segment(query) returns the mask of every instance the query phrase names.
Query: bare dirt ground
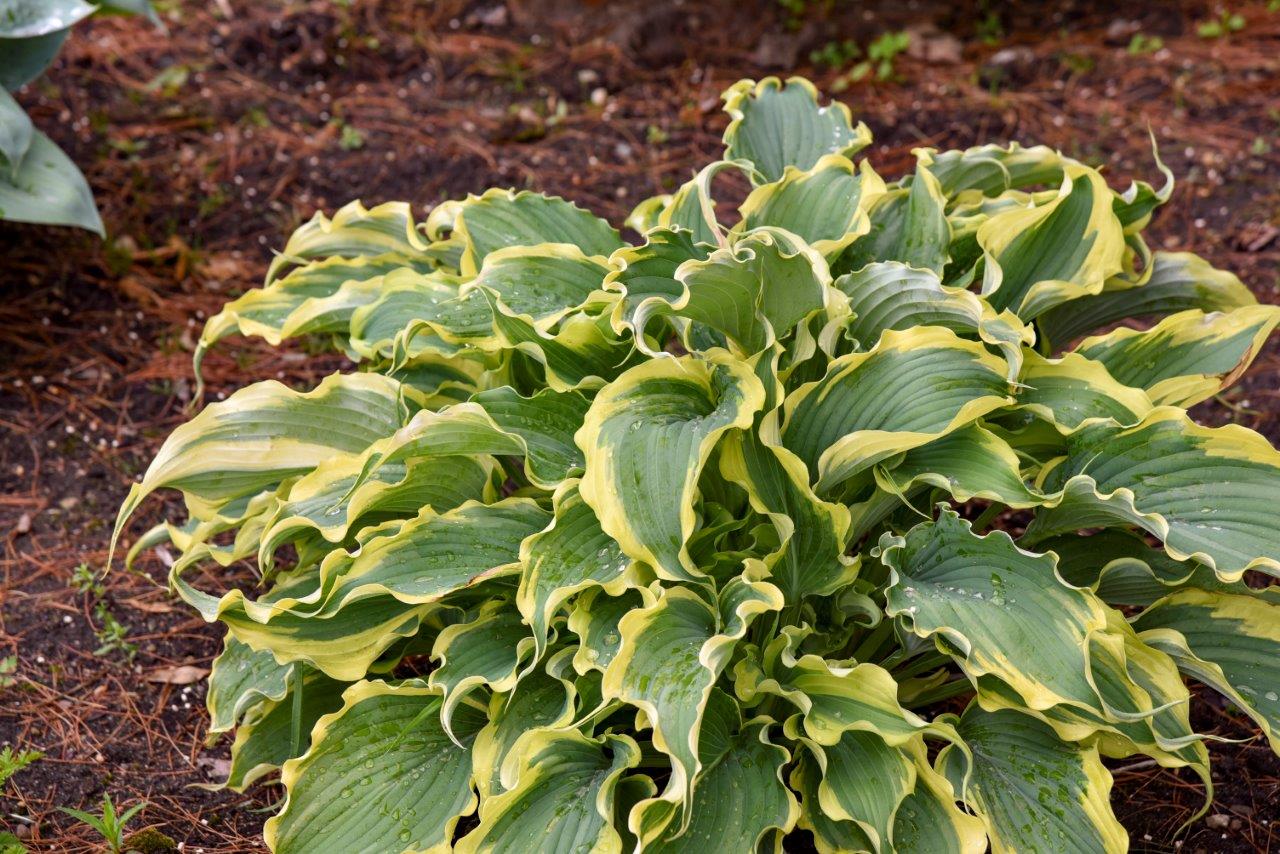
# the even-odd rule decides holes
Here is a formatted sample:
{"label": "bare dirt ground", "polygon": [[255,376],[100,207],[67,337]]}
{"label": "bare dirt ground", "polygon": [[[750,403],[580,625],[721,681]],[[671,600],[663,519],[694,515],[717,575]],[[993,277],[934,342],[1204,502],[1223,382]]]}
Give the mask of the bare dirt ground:
{"label": "bare dirt ground", "polygon": [[[155,826],[195,851],[262,851],[261,824],[281,791],[268,785],[243,796],[200,789],[225,771],[226,744],[206,750],[202,686],[173,683],[175,666],[208,667],[220,635],[169,597],[162,558],[148,558],[135,573],[116,569],[97,590],[71,586],[76,567],[101,568],[116,507],[192,396],[191,350],[201,324],[222,302],[259,282],[274,248],[315,209],[404,198],[421,211],[441,200],[500,184],[564,195],[619,223],[635,201],[675,186],[719,150],[721,89],[741,77],[798,71],[827,88],[842,70],[815,64],[809,53],[848,38],[863,46],[884,32],[912,28],[914,50],[895,61],[893,80],[856,82],[839,94],[878,136],[869,156],[882,175],[910,168],[914,146],[959,147],[989,141],[1044,142],[1107,168],[1117,188],[1135,177],[1158,180],[1147,136],[1150,127],[1180,184],[1152,229],[1157,247],[1193,250],[1238,273],[1263,301],[1280,303],[1280,15],[1262,2],[1230,4],[1245,26],[1218,39],[1196,34],[1216,10],[1205,2],[1057,3],[831,2],[498,0],[250,2],[166,3],[167,34],[134,19],[105,19],[77,29],[51,73],[19,95],[35,121],[85,169],[110,232],[106,243],[81,232],[0,224],[0,658],[17,655],[17,673],[0,676],[0,742],[45,753],[0,793],[0,825],[40,850],[95,851],[92,832],[55,808],[95,806],[106,791],[119,803],[148,802],[131,827]],[[1204,791],[1190,777],[1132,761],[1115,763],[1114,804],[1138,851],[1280,851],[1280,765],[1243,715],[1206,696],[1194,719],[1202,730],[1245,741],[1212,747],[1218,800],[1210,815],[1177,832],[1201,803]],[[303,386],[343,366],[340,357],[234,340],[205,362],[211,398],[259,378],[278,377]],[[1272,345],[1243,382],[1195,414],[1207,422],[1239,421],[1280,441],[1280,352]],[[155,500],[132,530],[161,519],[166,508]]]}

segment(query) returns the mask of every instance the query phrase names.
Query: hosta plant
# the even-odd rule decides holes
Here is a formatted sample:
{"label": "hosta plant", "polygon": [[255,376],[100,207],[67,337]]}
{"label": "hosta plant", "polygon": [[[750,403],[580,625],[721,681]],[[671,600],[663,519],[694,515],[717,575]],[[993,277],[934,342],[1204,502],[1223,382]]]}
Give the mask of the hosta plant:
{"label": "hosta plant", "polygon": [[0,0],[0,220],[81,227],[103,236],[104,228],[87,182],[73,161],[47,136],[36,128],[12,94],[38,78],[52,64],[74,25],[96,14],[144,14],[159,26],[160,20],[148,0]]}
{"label": "hosta plant", "polygon": [[[236,730],[228,786],[238,790],[277,770],[288,794],[264,832],[275,851],[777,851],[785,838],[826,851],[1123,851],[1128,837],[1112,812],[1106,758],[1141,755],[1198,773],[1211,797],[1207,739],[1191,727],[1187,677],[1223,694],[1280,745],[1280,596],[1258,580],[1280,571],[1280,453],[1244,427],[1199,427],[1185,409],[1233,384],[1280,318],[1280,309],[1258,305],[1237,278],[1190,254],[1150,252],[1141,233],[1173,184],[1112,190],[1097,170],[1039,145],[917,151],[915,171],[891,183],[859,155],[871,137],[842,104],[823,106],[807,81],[769,79],[728,89],[724,154],[672,194],[644,201],[627,221],[637,240],[563,199],[501,189],[442,204],[416,225],[406,204],[351,205],[301,226],[271,266],[265,286],[235,300],[206,326],[198,354],[230,334],[325,337],[360,366],[301,391],[268,379],[209,406],[172,434],[123,506],[116,532],[153,490],[180,489],[188,517],[152,529],[133,548],[172,543],[174,589],[228,635],[207,686],[212,733]],[[257,567],[258,586],[234,585],[244,560]]]}

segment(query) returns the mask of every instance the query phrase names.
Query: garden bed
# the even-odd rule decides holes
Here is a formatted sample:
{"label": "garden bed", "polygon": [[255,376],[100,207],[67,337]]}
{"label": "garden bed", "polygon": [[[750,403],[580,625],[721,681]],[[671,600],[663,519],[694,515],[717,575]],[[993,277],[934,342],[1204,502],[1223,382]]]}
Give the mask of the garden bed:
{"label": "garden bed", "polygon": [[[331,211],[356,195],[368,204],[400,198],[423,208],[491,185],[525,187],[570,198],[619,224],[636,201],[678,185],[720,148],[720,91],[739,77],[803,71],[827,91],[846,68],[815,67],[809,53],[848,38],[862,45],[908,26],[922,56],[899,55],[886,81],[856,80],[840,95],[877,136],[869,158],[887,178],[912,167],[914,146],[950,148],[991,141],[1045,142],[1087,162],[1106,162],[1113,186],[1158,178],[1147,135],[1150,126],[1180,184],[1149,232],[1157,248],[1189,249],[1240,275],[1264,303],[1280,298],[1280,16],[1261,3],[1241,5],[1245,27],[1218,39],[1198,35],[1208,4],[1129,4],[1061,4],[1060,19],[1046,21],[1041,3],[991,17],[944,3],[808,5],[792,14],[774,2],[439,2],[288,3],[187,6],[164,34],[136,20],[97,20],[76,32],[52,73],[19,97],[35,121],[85,169],[109,229],[107,244],[76,231],[0,226],[0,532],[0,656],[17,655],[16,684],[0,689],[0,742],[45,752],[44,758],[15,777],[0,799],[0,824],[15,833],[28,815],[27,841],[46,850],[93,850],[92,831],[56,810],[58,806],[92,807],[108,791],[116,802],[150,804],[133,826],[156,825],[195,851],[260,851],[262,820],[281,792],[270,786],[242,796],[199,789],[225,774],[226,745],[206,751],[202,685],[184,667],[208,668],[220,634],[167,595],[163,554],[75,589],[75,567],[101,568],[116,507],[193,395],[190,355],[204,318],[230,297],[260,282],[273,249],[316,208]],[[1280,764],[1245,716],[1207,696],[1192,717],[1199,730],[1245,742],[1212,745],[1217,800],[1209,816],[1174,837],[1204,798],[1195,778],[1131,759],[1113,763],[1115,810],[1140,850],[1267,851],[1280,814]],[[308,385],[343,365],[341,357],[235,339],[204,362],[210,400],[258,377]],[[1238,421],[1280,442],[1280,363],[1272,344],[1241,383],[1195,412],[1206,423]],[[132,528],[136,533],[165,515],[157,501]],[[1137,31],[1162,43],[1135,43]]]}

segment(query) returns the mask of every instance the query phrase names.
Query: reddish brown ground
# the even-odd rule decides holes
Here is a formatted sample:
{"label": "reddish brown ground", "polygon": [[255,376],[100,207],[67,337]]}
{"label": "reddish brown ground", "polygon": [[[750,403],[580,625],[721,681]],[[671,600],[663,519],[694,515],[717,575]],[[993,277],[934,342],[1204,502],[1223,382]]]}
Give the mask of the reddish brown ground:
{"label": "reddish brown ground", "polygon": [[[679,183],[720,149],[719,91],[737,78],[793,69],[829,82],[832,72],[812,68],[807,53],[834,39],[867,42],[883,31],[928,23],[961,42],[917,35],[947,56],[899,59],[895,82],[856,84],[842,95],[878,135],[870,158],[887,175],[909,168],[913,146],[954,147],[989,141],[1045,142],[1107,167],[1117,187],[1134,177],[1156,178],[1145,134],[1150,126],[1181,183],[1152,230],[1156,246],[1191,249],[1240,274],[1263,301],[1280,302],[1280,16],[1261,3],[1232,3],[1247,21],[1244,30],[1214,41],[1196,36],[1195,24],[1211,15],[1208,2],[1028,3],[1001,10],[999,28],[981,28],[978,8],[925,0],[863,4],[810,2],[808,20],[789,30],[771,0],[579,2],[564,0],[392,2],[188,2],[165,35],[136,20],[101,20],[78,29],[52,73],[20,96],[34,118],[86,170],[110,232],[108,243],[67,230],[0,225],[0,612],[0,654],[20,659],[16,685],[0,690],[0,742],[44,750],[45,758],[17,776],[0,797],[0,823],[46,850],[92,851],[91,833],[55,810],[57,805],[90,806],[108,791],[118,802],[150,804],[133,826],[156,825],[195,851],[259,851],[264,811],[280,794],[270,787],[242,797],[191,788],[216,778],[225,748],[205,751],[202,689],[149,681],[165,667],[209,664],[219,635],[168,597],[160,560],[108,577],[104,600],[138,648],[132,664],[118,651],[96,656],[94,601],[67,586],[74,566],[101,567],[115,507],[180,414],[191,393],[190,351],[203,317],[260,279],[273,247],[316,208],[403,198],[423,207],[492,185],[526,186],[569,197],[618,222],[636,200]],[[1243,717],[1207,697],[1195,714],[1202,729],[1246,742],[1213,746],[1218,818],[1176,834],[1203,794],[1190,777],[1126,761],[1117,764],[1113,801],[1142,851],[1269,851],[1280,814],[1280,765]],[[206,362],[212,395],[272,375],[305,384],[341,366],[339,359],[233,341]],[[1233,418],[1280,440],[1279,360],[1272,346],[1244,382],[1198,414],[1213,423]],[[1164,38],[1164,51],[1132,56],[1125,48],[1134,29]],[[364,147],[344,151],[336,117],[361,131]],[[175,86],[148,86],[165,68],[187,71]],[[156,500],[134,531],[166,510]],[[597,86],[608,92],[602,108],[591,101]]]}

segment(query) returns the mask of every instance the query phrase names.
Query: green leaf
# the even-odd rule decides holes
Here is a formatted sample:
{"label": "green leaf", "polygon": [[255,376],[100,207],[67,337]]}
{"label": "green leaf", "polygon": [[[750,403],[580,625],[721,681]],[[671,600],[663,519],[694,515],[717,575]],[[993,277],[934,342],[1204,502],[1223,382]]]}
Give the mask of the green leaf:
{"label": "green leaf", "polygon": [[646,298],[637,305],[631,322],[637,342],[642,342],[650,317],[672,314],[702,324],[725,335],[740,352],[747,355],[759,352],[788,333],[800,320],[825,306],[830,278],[822,258],[810,247],[787,232],[772,228],[762,228],[737,235],[730,246],[713,251],[704,259],[693,258],[681,264],[674,275],[684,288],[674,301],[658,294]]}
{"label": "green leaf", "polygon": [[806,596],[829,594],[846,585],[856,572],[858,563],[844,556],[846,537],[849,527],[849,511],[842,505],[820,501],[810,488],[806,466],[792,453],[783,447],[766,445],[749,432],[735,432],[726,437],[720,453],[720,469],[725,478],[739,484],[747,491],[753,509],[769,517],[777,531],[782,545],[777,552],[765,558],[772,579],[791,604]]}
{"label": "green leaf", "polygon": [[95,12],[97,7],[81,0],[0,0],[0,39],[24,39],[43,36],[67,29]]}
{"label": "green leaf", "polygon": [[337,711],[343,705],[343,693],[349,684],[329,679],[320,674],[312,673],[303,679],[296,730],[300,736],[295,753],[293,739],[295,723],[293,693],[279,700],[270,700],[252,710],[237,730],[231,749],[231,764],[225,786],[235,791],[242,791],[262,777],[279,768],[287,761],[303,754],[309,746],[313,726],[323,716]]}
{"label": "green leaf", "polygon": [[29,118],[20,106],[6,90],[0,88],[0,154],[7,163],[3,165],[7,168],[10,177],[17,177],[24,156],[29,149],[33,138],[33,128]]}
{"label": "green leaf", "polygon": [[873,732],[851,730],[844,733],[834,745],[812,748],[823,774],[818,789],[819,804],[826,815],[837,821],[853,821],[867,836],[876,851],[889,846],[891,831],[899,805],[916,786],[917,766],[912,756],[901,748],[890,745],[881,737]]}
{"label": "green leaf", "polygon": [[597,388],[616,379],[622,372],[640,360],[630,340],[620,340],[609,333],[607,318],[578,314],[567,317],[554,333],[539,332],[529,320],[504,312],[490,293],[483,291],[490,304],[499,349],[507,351],[518,350],[543,366],[547,386],[557,391],[571,391],[582,388]]}
{"label": "green leaf", "polygon": [[394,254],[419,262],[429,259],[429,245],[417,231],[409,205],[403,202],[388,202],[367,210],[359,201],[353,201],[337,211],[331,219],[318,210],[312,219],[294,231],[283,250],[273,259],[266,276],[265,284],[269,286],[289,267],[324,258],[338,257],[348,259]]}
{"label": "green leaf", "polygon": [[894,261],[870,263],[856,272],[843,275],[835,280],[834,287],[848,296],[852,317],[844,324],[843,332],[866,350],[874,347],[883,332],[890,329],[902,331],[918,326],[941,326],[962,334],[976,335],[985,343],[999,349],[1014,370],[1021,364],[1024,346],[1033,343],[1035,333],[1010,312],[997,313],[983,299],[969,291],[943,286],[937,273]]}
{"label": "green leaf", "polygon": [[947,491],[956,501],[963,502],[978,498],[996,501],[1011,507],[1030,507],[1039,505],[1044,498],[1027,486],[1022,474],[1022,463],[1012,446],[1006,441],[980,425],[973,424],[905,453],[895,465],[890,460],[876,469],[876,482],[886,490],[904,497],[917,486],[926,484]]}
{"label": "green leaf", "polygon": [[576,599],[568,621],[568,628],[578,636],[580,645],[574,656],[574,667],[580,674],[595,670],[603,673],[620,649],[622,640],[619,630],[621,619],[632,611],[652,603],[654,597],[645,595],[647,591],[627,590],[616,596],[609,595],[601,588],[589,588]]}
{"label": "green leaf", "polygon": [[739,208],[743,219],[734,229],[738,231],[747,231],[766,226],[785,230],[800,237],[826,258],[832,258],[870,228],[866,211],[869,205],[885,191],[885,184],[865,160],[859,169],[849,159],[839,155],[824,155],[809,171],[788,167],[780,180],[756,187]]}
{"label": "green leaf", "polygon": [[1256,304],[1256,299],[1234,274],[1214,268],[1201,258],[1190,253],[1156,252],[1145,281],[1133,282],[1120,278],[1109,279],[1102,293],[1077,299],[1042,314],[1036,321],[1041,333],[1056,347],[1061,347],[1082,334],[1126,318],[1144,318],[1197,308],[1205,312],[1226,311]]}
{"label": "green leaf", "polygon": [[964,340],[945,328],[921,327],[901,332],[886,330],[873,350],[833,359],[823,379],[801,385],[785,399],[782,444],[805,462],[816,481],[819,495],[892,455],[924,445],[1008,403],[1007,364],[976,343]]}
{"label": "green leaf", "polygon": [[489,702],[489,721],[477,736],[472,749],[475,781],[482,798],[487,799],[508,789],[501,779],[506,759],[517,745],[533,733],[544,728],[562,729],[571,722],[575,712],[574,697],[569,681],[536,668],[522,679],[509,693],[494,693]]}
{"label": "green leaf", "polygon": [[513,852],[529,850],[531,844],[553,851],[622,852],[622,839],[612,825],[616,787],[624,772],[639,763],[640,750],[631,738],[612,734],[593,740],[571,729],[559,732],[543,730],[521,743],[519,754],[511,758],[516,783],[512,789],[482,802],[479,826],[457,844],[457,852]]}
{"label": "green leaf", "polygon": [[1195,559],[1214,569],[1223,580],[1238,580],[1247,568],[1280,574],[1280,547],[1274,534],[1274,518],[1269,509],[1280,501],[1280,456],[1263,437],[1242,427],[1205,428],[1194,424],[1183,410],[1161,406],[1131,428],[1099,423],[1068,436],[1068,454],[1041,477],[1041,490],[1061,494],[1051,506],[1040,510],[1023,539],[1031,545],[1053,535],[1086,528],[1133,524],[1162,539],[1166,551],[1177,560]]}
{"label": "green leaf", "polygon": [[85,178],[71,160],[42,132],[33,130],[27,151],[15,169],[0,171],[0,219],[49,225],[77,226],[104,236],[104,228]]}
{"label": "green leaf", "polygon": [[323,463],[287,488],[280,504],[266,522],[259,551],[259,564],[266,572],[274,568],[274,554],[282,546],[318,534],[331,543],[340,544],[361,528],[391,519],[412,517],[427,507],[443,513],[470,501],[492,500],[496,492],[494,462],[486,457],[446,456],[419,457],[378,467],[366,480],[358,481],[366,463],[359,455],[341,455]]}
{"label": "green leaf", "polygon": [[1072,585],[1092,588],[1102,600],[1113,606],[1148,606],[1164,596],[1184,587],[1227,593],[1266,596],[1266,590],[1258,591],[1241,582],[1224,582],[1210,569],[1200,564],[1175,560],[1134,533],[1115,529],[1104,529],[1089,536],[1066,534],[1043,540],[1038,547],[1058,554],[1058,573]]}
{"label": "green leaf", "polygon": [[1046,146],[1024,147],[1017,143],[1011,143],[1006,147],[990,144],[965,149],[935,153],[928,149],[933,161],[932,169],[947,197],[951,198],[970,190],[975,190],[989,197],[996,197],[1008,190],[1026,189],[1038,186],[1060,184],[1063,176],[1063,163],[1069,160]]}
{"label": "green leaf", "polygon": [[[413,271],[423,272],[417,263],[399,253],[349,258],[337,256],[304,264],[262,288],[251,290],[225,305],[222,311],[207,321],[195,354],[197,373],[207,350],[219,341],[233,334],[261,337],[275,346],[284,340],[306,334],[349,332],[351,320],[357,309],[376,299],[388,289],[420,281]],[[395,274],[388,282],[382,279],[390,274]]]}
{"label": "green leaf", "polygon": [[707,852],[709,846],[725,851],[751,851],[766,847],[769,834],[776,836],[789,832],[799,816],[798,802],[784,784],[781,771],[791,757],[785,748],[770,741],[767,719],[757,719],[739,728],[729,729],[722,717],[708,716],[700,734],[703,745],[702,768],[694,790],[689,822],[682,822],[678,807],[661,798],[642,802],[632,811],[632,822],[641,836],[644,852]]}
{"label": "green leaf", "polygon": [[687,828],[693,817],[694,784],[703,766],[699,752],[701,722],[714,684],[735,646],[757,614],[782,608],[782,594],[769,583],[735,578],[721,591],[718,606],[714,608],[686,587],[671,587],[653,605],[629,612],[620,622],[621,648],[604,673],[603,696],[624,701],[642,710],[653,728],[653,745],[671,758],[671,777],[660,799],[682,806],[681,830]]}
{"label": "green leaf", "polygon": [[357,452],[394,431],[402,424],[397,382],[375,374],[329,376],[310,392],[300,394],[275,381],[262,382],[238,391],[225,400],[211,405],[171,434],[153,460],[141,482],[134,484],[117,518],[112,547],[129,517],[147,495],[162,487],[182,489],[193,512],[207,511],[232,499],[256,493],[293,475],[309,472],[337,452]]}
{"label": "green leaf", "polygon": [[698,476],[718,438],[730,428],[748,428],[765,395],[759,381],[743,363],[713,352],[708,358],[683,357],[652,360],[630,370],[596,396],[575,439],[587,458],[580,489],[583,499],[593,508],[603,530],[610,535],[630,558],[651,564],[663,577],[679,580],[702,576],[688,555],[686,544],[697,519],[692,505]]}
{"label": "green leaf", "polygon": [[973,756],[968,762],[957,748],[945,748],[938,763],[985,824],[995,852],[1025,851],[1058,854],[1126,851],[1128,846],[1127,834],[1113,815],[1109,801],[1112,779],[1099,757],[1097,749],[1059,740],[1051,728],[1029,716],[1008,710],[987,712],[973,705],[962,717],[957,728]]}
{"label": "green leaf", "polygon": [[1280,307],[1256,305],[1238,308],[1228,313],[1207,314],[1197,309],[1170,315],[1155,326],[1144,331],[1122,328],[1105,335],[1084,339],[1075,351],[1105,366],[1112,376],[1125,385],[1146,390],[1154,403],[1189,407],[1210,397],[1233,384],[1251,363],[1280,319]]}
{"label": "green leaf", "polygon": [[[269,819],[263,831],[268,845],[278,854],[324,850],[447,850],[457,820],[473,811],[477,802],[471,787],[470,749],[453,744],[439,722],[440,698],[431,690],[411,684],[395,686],[380,682],[360,682],[346,691],[342,709],[319,720],[312,734],[312,745],[302,757],[286,762],[282,775],[288,794],[279,814]],[[461,736],[473,735],[484,721],[482,715],[468,709],[455,720],[455,732]]]}
{"label": "green leaf", "polygon": [[1105,280],[1121,271],[1124,242],[1123,228],[1111,208],[1112,193],[1096,170],[1068,163],[1059,195],[1047,204],[1029,208],[1017,208],[992,216],[978,229],[977,240],[984,252],[986,261],[982,293],[997,311],[1009,308],[1024,319],[1030,319],[1063,302],[1102,291]]}
{"label": "green leaf", "polygon": [[777,77],[768,77],[757,83],[750,80],[739,81],[723,93],[724,109],[732,119],[724,133],[725,158],[749,160],[767,183],[782,179],[788,165],[804,172],[811,169],[823,155],[832,154],[851,156],[871,143],[871,135],[864,123],[852,128],[852,117],[847,107],[837,101],[823,108],[817,105],[818,93],[811,83],[799,77],[790,78],[784,86]]}
{"label": "green leaf", "polygon": [[617,232],[603,220],[563,199],[525,191],[491,189],[480,196],[471,196],[459,206],[455,231],[466,242],[461,264],[464,275],[474,275],[491,252],[510,247],[525,247],[548,243],[574,244],[587,255],[609,255],[624,244]]}
{"label": "green leaf", "polygon": [[1054,557],[1021,551],[1005,533],[998,531],[979,538],[959,515],[944,508],[936,522],[920,523],[900,539],[885,533],[879,547],[881,560],[892,569],[886,593],[886,613],[902,619],[905,627],[920,637],[941,639],[971,680],[990,675],[1006,683],[1028,708],[1042,710],[1067,701],[1099,708],[1100,702],[1088,676],[1085,639],[1107,627],[1106,608],[1091,593],[1065,585],[1056,575]]}
{"label": "green leaf", "polygon": [[676,278],[677,271],[684,262],[692,259],[705,260],[712,249],[709,245],[695,242],[693,233],[683,227],[656,227],[646,233],[646,241],[642,246],[619,249],[610,258],[611,270],[605,278],[603,289],[623,295],[614,308],[611,320],[613,329],[620,335],[629,329],[635,329],[634,315],[637,309],[650,297],[657,297],[668,303],[675,303],[684,295],[684,283]]}
{"label": "green leaf", "polygon": [[467,696],[480,687],[487,687],[496,692],[509,692],[517,685],[520,665],[533,646],[531,637],[518,612],[513,611],[501,600],[491,600],[482,607],[477,618],[469,622],[450,625],[440,633],[432,650],[432,657],[439,663],[428,679],[431,687],[440,691],[444,699],[441,715],[445,729],[453,738],[452,719]]}
{"label": "green leaf", "polygon": [[1076,429],[1088,419],[1111,419],[1120,424],[1129,425],[1136,423],[1152,411],[1153,404],[1149,396],[1141,390],[1118,382],[1103,364],[1077,353],[1068,353],[1057,359],[1046,359],[1028,350],[1019,380],[1022,387],[1017,392],[1018,403],[1027,410],[1066,431]]}
{"label": "green leaf", "polygon": [[9,92],[14,92],[36,79],[52,64],[70,32],[70,27],[41,36],[26,38],[11,39],[0,37],[0,47],[5,53],[5,63],[0,68],[0,87]]}
{"label": "green leaf", "polygon": [[[322,563],[315,584],[297,591],[253,601],[234,589],[218,600],[203,602],[204,617],[226,622],[238,639],[256,648],[268,648],[281,660],[304,660],[333,678],[349,681],[357,679],[382,651],[397,638],[414,634],[424,618],[442,598],[495,576],[516,574],[521,539],[545,527],[551,516],[527,498],[510,498],[489,506],[471,502],[442,515],[426,508],[415,519],[374,529],[354,555],[341,551],[330,553]],[[180,579],[174,582],[184,597],[200,602]]]}
{"label": "green leaf", "polygon": [[268,651],[257,651],[227,635],[223,652],[213,661],[207,685],[206,702],[210,716],[210,733],[230,731],[248,710],[266,701],[279,701],[285,696],[296,665],[280,665]]}
{"label": "green leaf", "polygon": [[893,189],[875,198],[869,209],[869,232],[852,243],[833,265],[838,272],[857,271],[873,262],[896,261],[918,268],[930,270],[941,275],[949,259],[948,250],[952,237],[945,211],[946,201],[938,182],[929,169],[929,156],[922,152],[910,186],[904,189]]}
{"label": "green leaf", "polygon": [[1183,672],[1222,693],[1258,723],[1274,751],[1280,752],[1280,616],[1280,602],[1264,600],[1256,596],[1189,588],[1173,591],[1152,605],[1135,618],[1134,625],[1143,641],[1170,654]]}
{"label": "green leaf", "polygon": [[522,572],[516,604],[533,633],[537,645],[534,660],[540,659],[546,647],[551,618],[570,597],[590,587],[603,588],[608,595],[616,595],[632,583],[624,574],[631,562],[614,541],[604,533],[594,512],[579,494],[577,481],[568,481],[557,490],[554,497],[555,517],[548,529],[528,537],[521,545]]}

